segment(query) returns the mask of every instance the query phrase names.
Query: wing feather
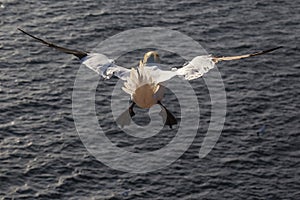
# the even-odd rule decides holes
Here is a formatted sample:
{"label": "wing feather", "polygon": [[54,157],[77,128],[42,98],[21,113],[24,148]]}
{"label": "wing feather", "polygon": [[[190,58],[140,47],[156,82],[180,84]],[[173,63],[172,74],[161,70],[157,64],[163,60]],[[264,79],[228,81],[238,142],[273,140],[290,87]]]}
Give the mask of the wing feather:
{"label": "wing feather", "polygon": [[18,30],[36,40],[39,42],[44,44],[61,52],[74,55],[80,59],[82,64],[86,65],[86,66],[99,74],[104,78],[107,79],[112,77],[113,75],[123,80],[129,75],[130,70],[116,65],[113,60],[109,59],[104,55],[103,54],[89,53],[82,51],[73,49],[69,49],[64,47],[59,46],[37,37],[19,28],[18,29]]}
{"label": "wing feather", "polygon": [[255,56],[265,54],[271,52],[280,48],[282,48],[282,46],[280,46],[278,47],[262,51],[256,53],[241,55],[237,56],[233,56],[219,57],[214,57],[212,58],[215,63],[222,61],[236,60],[246,58]]}
{"label": "wing feather", "polygon": [[81,60],[82,64],[83,64],[97,73],[103,77],[103,78],[108,79],[112,77],[113,76],[115,76],[123,80],[125,80],[127,76],[128,77],[130,73],[130,69],[129,69],[116,65],[113,60],[108,58],[108,57],[103,54],[96,53],[93,53],[89,54]]}
{"label": "wing feather", "polygon": [[175,69],[178,75],[183,76],[184,76],[184,78],[188,80],[192,80],[201,77],[211,69],[215,67],[215,64],[221,61],[225,61],[236,60],[251,57],[260,55],[268,53],[283,47],[279,46],[281,47],[278,47],[262,51],[256,53],[241,55],[237,56],[217,57],[212,56],[208,55],[198,56],[193,59],[186,65],[179,69]]}
{"label": "wing feather", "polygon": [[18,30],[34,39],[48,46],[49,47],[53,48],[59,51],[64,53],[71,54],[79,58],[80,59],[81,59],[87,56],[87,52],[80,51],[78,50],[70,49],[63,47],[57,45],[49,42],[40,38],[37,37],[19,28],[18,29]]}

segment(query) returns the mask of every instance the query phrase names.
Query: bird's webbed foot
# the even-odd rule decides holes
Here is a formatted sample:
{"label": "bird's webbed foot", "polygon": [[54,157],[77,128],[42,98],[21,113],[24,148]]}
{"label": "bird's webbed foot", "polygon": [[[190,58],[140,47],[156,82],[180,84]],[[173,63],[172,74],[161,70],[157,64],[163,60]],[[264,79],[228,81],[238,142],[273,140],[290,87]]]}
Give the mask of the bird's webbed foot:
{"label": "bird's webbed foot", "polygon": [[162,116],[166,126],[167,124],[171,129],[172,127],[172,126],[177,124],[177,120],[176,119],[170,111],[159,101],[158,103],[161,107],[162,109],[160,113],[161,117]]}
{"label": "bird's webbed foot", "polygon": [[133,102],[128,109],[123,112],[116,120],[116,123],[122,127],[122,128],[127,125],[128,126],[130,125],[131,121],[131,119],[135,114],[133,110],[133,108],[135,105],[135,103]]}

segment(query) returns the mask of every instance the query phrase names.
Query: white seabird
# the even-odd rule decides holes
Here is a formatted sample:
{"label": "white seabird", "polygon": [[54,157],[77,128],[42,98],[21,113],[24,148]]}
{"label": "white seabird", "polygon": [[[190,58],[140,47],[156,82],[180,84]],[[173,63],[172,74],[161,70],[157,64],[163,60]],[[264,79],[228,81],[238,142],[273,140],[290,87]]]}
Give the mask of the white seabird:
{"label": "white seabird", "polygon": [[162,109],[162,112],[165,124],[171,126],[177,124],[177,120],[165,106],[161,103],[164,93],[164,82],[167,81],[175,76],[181,76],[187,80],[191,80],[199,78],[209,71],[210,69],[214,68],[215,64],[221,61],[237,60],[239,59],[251,57],[264,54],[275,50],[282,47],[278,47],[255,53],[236,56],[217,57],[210,55],[205,55],[197,56],[180,68],[176,68],[171,70],[164,70],[160,69],[159,64],[160,61],[158,53],[154,51],[147,52],[144,56],[143,60],[141,60],[139,66],[130,69],[119,66],[112,60],[103,54],[97,53],[90,53],[78,50],[65,48],[54,44],[32,35],[19,28],[18,30],[40,42],[61,52],[73,55],[79,58],[82,64],[83,64],[97,73],[103,78],[108,79],[114,76],[124,80],[124,87],[121,88],[128,94],[129,94],[133,102],[129,108],[117,119],[117,123],[122,126],[130,124],[130,117],[134,116],[133,107],[136,105],[142,108],[149,108],[156,104],[160,105]]}

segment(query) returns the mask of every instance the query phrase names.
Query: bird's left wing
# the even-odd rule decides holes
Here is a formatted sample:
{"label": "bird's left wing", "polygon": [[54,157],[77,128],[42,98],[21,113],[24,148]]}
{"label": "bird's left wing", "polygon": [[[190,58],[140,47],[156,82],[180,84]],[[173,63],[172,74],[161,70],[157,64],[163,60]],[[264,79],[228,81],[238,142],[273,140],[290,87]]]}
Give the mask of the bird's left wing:
{"label": "bird's left wing", "polygon": [[83,57],[87,56],[87,52],[71,49],[70,49],[63,47],[59,46],[44,40],[33,35],[19,28],[18,29],[18,30],[29,36],[34,39],[48,46],[49,47],[53,48],[59,51],[64,53],[71,54],[79,58],[80,59],[85,58]]}
{"label": "bird's left wing", "polygon": [[83,64],[97,73],[103,77],[103,78],[108,79],[112,77],[113,76],[115,76],[123,80],[127,80],[126,79],[130,74],[130,69],[129,69],[116,65],[113,60],[108,58],[108,57],[103,54],[94,53],[90,53],[92,54],[89,54],[81,60],[82,65]]}
{"label": "bird's left wing", "polygon": [[104,78],[107,79],[112,77],[113,75],[123,80],[125,80],[128,75],[129,77],[130,70],[123,67],[117,66],[114,62],[114,61],[108,58],[104,55],[103,54],[91,53],[86,52],[78,50],[65,48],[42,39],[35,36],[19,28],[18,29],[18,30],[36,40],[46,45],[59,51],[67,54],[71,54],[79,58],[82,64],[86,65],[89,68],[96,72]]}

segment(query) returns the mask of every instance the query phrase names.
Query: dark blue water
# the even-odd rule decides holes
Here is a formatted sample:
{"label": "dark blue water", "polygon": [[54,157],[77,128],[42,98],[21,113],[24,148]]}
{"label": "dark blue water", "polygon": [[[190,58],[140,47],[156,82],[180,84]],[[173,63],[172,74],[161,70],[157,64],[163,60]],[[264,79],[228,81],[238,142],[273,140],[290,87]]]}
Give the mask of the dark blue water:
{"label": "dark blue water", "polygon": [[[299,112],[300,84],[299,46],[300,32],[300,1],[224,1],[109,1],[29,1],[3,0],[0,4],[0,78],[0,199],[248,199],[300,199],[300,116]],[[198,42],[210,53],[216,55],[234,55],[283,45],[285,47],[269,55],[249,60],[226,62],[218,64],[224,82],[227,96],[227,117],[221,137],[211,152],[203,159],[198,158],[198,152],[208,127],[210,116],[210,99],[205,83],[202,79],[191,81],[199,100],[201,114],[198,134],[190,148],[175,162],[166,168],[145,174],[131,174],[114,170],[96,160],[85,148],[77,134],[72,115],[72,93],[75,77],[80,65],[76,59],[50,50],[22,35],[16,28],[21,27],[34,34],[65,46],[86,50],[93,49],[99,42],[128,29],[154,26],[180,31]],[[125,59],[119,58],[126,66],[136,62],[141,58],[132,53]],[[96,89],[103,94],[110,94],[115,79],[105,83],[108,87]],[[164,59],[171,63],[180,63],[182,59],[166,53]],[[107,109],[110,104],[99,102],[96,108],[100,119],[102,109]],[[119,130],[112,124],[101,124],[112,133]],[[113,135],[111,139],[118,144],[118,135]],[[259,139],[256,132],[265,127]],[[172,99],[168,102],[172,105]]]}

